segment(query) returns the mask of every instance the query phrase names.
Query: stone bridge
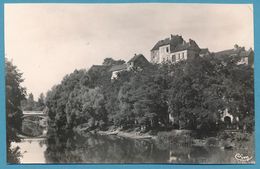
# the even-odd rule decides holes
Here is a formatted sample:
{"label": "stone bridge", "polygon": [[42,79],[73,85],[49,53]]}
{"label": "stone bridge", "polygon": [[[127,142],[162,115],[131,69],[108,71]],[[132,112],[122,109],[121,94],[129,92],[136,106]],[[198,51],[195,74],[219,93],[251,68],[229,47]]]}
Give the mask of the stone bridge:
{"label": "stone bridge", "polygon": [[44,111],[23,111],[23,115],[24,117],[27,116],[47,116],[47,113]]}
{"label": "stone bridge", "polygon": [[48,120],[47,111],[46,113],[43,109],[43,111],[23,111],[23,115],[22,117],[23,119],[29,117],[38,117],[42,120],[39,121],[41,126],[47,127],[47,118]]}
{"label": "stone bridge", "polygon": [[38,123],[40,126],[44,127],[44,128],[43,132],[41,136],[33,137],[29,137],[23,134],[22,133],[18,134],[18,138],[19,137],[22,139],[42,139],[46,137],[47,129],[47,124],[48,126],[47,122],[48,118],[47,112],[48,114],[47,110],[48,111],[46,107],[43,111],[23,111],[23,114],[22,119],[33,117],[36,117],[40,119],[35,120],[31,121],[34,123]]}

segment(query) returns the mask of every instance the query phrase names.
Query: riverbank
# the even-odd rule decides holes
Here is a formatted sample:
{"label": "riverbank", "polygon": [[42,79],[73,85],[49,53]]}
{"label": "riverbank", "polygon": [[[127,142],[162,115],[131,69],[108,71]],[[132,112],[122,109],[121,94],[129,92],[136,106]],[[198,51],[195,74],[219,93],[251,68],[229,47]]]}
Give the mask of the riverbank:
{"label": "riverbank", "polygon": [[176,130],[164,131],[152,132],[152,131],[144,133],[134,130],[124,130],[116,128],[111,128],[105,131],[99,130],[93,130],[89,131],[83,130],[78,130],[80,135],[84,135],[88,133],[109,136],[111,135],[121,137],[133,139],[140,139],[152,140],[168,145],[188,146],[209,147],[219,147],[226,150],[231,149],[243,149],[247,152],[253,152],[255,151],[251,148],[254,147],[254,133],[248,133],[236,130],[228,130],[220,131],[213,136],[209,136],[199,137],[196,133],[196,131],[188,130]]}
{"label": "riverbank", "polygon": [[107,136],[111,135],[133,139],[148,139],[167,144],[173,144],[181,146],[189,146],[212,147],[219,147],[226,150],[231,149],[243,149],[247,152],[254,152],[253,148],[254,146],[254,133],[246,133],[239,131],[227,131],[229,130],[219,132],[215,137],[208,137],[198,138],[195,136],[193,131],[189,130],[177,130],[165,131],[161,131],[153,135],[152,136],[149,132],[145,133],[138,132],[134,131],[123,131],[118,129],[116,130],[99,131],[101,130],[90,131],[93,133],[101,135],[107,135]]}
{"label": "riverbank", "polygon": [[95,133],[102,135],[116,135],[122,137],[130,138],[135,139],[156,139],[157,137],[158,136],[151,135],[147,133],[143,133],[132,131],[129,132],[117,130],[109,130],[107,131],[98,131]]}
{"label": "riverbank", "polygon": [[[73,163],[78,162],[79,158],[84,163],[94,163],[92,162],[101,163],[107,162],[114,163],[185,163],[194,163],[195,160],[198,163],[226,163],[242,164],[255,163],[254,148],[253,144],[248,141],[254,138],[254,133],[249,134],[231,131],[224,131],[216,137],[206,137],[199,139],[194,136],[194,131],[184,130],[177,130],[154,132],[150,132],[138,135],[134,130],[126,130],[120,131],[116,130],[102,131],[95,130],[89,131],[84,130],[80,135],[75,133],[61,135],[55,134],[48,136],[47,141],[41,140],[24,140],[15,145],[19,146],[22,153],[21,162],[24,163],[32,163],[35,161],[43,163],[47,162],[54,163],[52,162],[59,163],[69,162]],[[224,143],[220,140],[226,140],[237,144],[230,149],[225,149],[220,146]],[[27,158],[30,156],[34,156],[36,160],[29,161],[33,158]],[[35,157],[35,150],[40,155]],[[151,138],[146,138],[143,136],[148,136],[151,135]],[[155,135],[148,134],[150,133],[155,134]]]}

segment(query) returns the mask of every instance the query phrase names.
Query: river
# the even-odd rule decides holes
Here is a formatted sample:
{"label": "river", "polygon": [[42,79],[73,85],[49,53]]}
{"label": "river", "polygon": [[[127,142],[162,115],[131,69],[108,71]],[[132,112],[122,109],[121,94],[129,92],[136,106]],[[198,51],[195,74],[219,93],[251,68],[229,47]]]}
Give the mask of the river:
{"label": "river", "polygon": [[47,163],[128,163],[172,163],[205,164],[219,164],[242,163],[234,157],[237,153],[246,154],[254,151],[252,149],[254,146],[250,145],[251,149],[247,150],[239,148],[228,150],[223,149],[219,147],[195,146],[182,146],[176,145],[170,140],[166,141],[162,139],[139,139],[127,138],[114,135],[103,135],[87,133],[83,136],[70,132],[51,132],[51,129],[47,134],[47,126],[41,126],[37,119],[27,119],[23,121],[22,128],[23,136],[20,142],[11,142],[11,148],[19,147],[19,153],[16,153],[21,163],[29,164],[34,163],[42,164]]}
{"label": "river", "polygon": [[195,146],[185,147],[170,145],[166,145],[162,143],[159,143],[153,140],[142,140],[126,138],[115,136],[103,136],[90,134],[86,136],[72,135],[59,135],[61,136],[53,135],[43,139],[22,139],[22,141],[18,143],[13,143],[12,146],[19,146],[22,154],[20,158],[21,163],[190,163],[201,164],[208,163],[212,164],[221,163],[241,163],[235,159],[236,150],[226,150],[216,147],[197,147]]}

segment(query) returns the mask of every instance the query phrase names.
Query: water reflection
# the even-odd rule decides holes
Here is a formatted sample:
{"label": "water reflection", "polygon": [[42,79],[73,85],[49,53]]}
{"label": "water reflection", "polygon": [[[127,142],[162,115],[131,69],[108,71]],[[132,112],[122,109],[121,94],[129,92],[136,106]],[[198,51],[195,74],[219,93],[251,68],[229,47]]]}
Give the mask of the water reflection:
{"label": "water reflection", "polygon": [[8,124],[7,126],[7,140],[6,144],[7,150],[7,162],[10,163],[20,163],[21,152],[20,151],[20,147],[16,146],[11,146],[12,142],[20,142],[20,140],[17,136],[17,130],[13,128],[11,128]]}
{"label": "water reflection", "polygon": [[235,151],[228,151],[215,147],[184,147],[172,145],[168,146],[164,146],[156,142],[149,140],[138,140],[123,138],[115,136],[108,136],[90,135],[87,137],[83,137],[75,135],[72,137],[58,137],[53,136],[47,140],[47,149],[45,152],[46,161],[49,163],[197,163],[234,163],[238,162],[234,158]]}
{"label": "water reflection", "polygon": [[147,140],[141,140],[131,139],[115,136],[103,136],[90,134],[84,137],[70,133],[64,133],[61,135],[50,135],[45,139],[23,139],[20,143],[12,143],[12,147],[19,146],[22,154],[21,163],[169,163],[202,164],[207,163],[211,164],[226,163],[241,163],[234,158],[235,154],[240,150],[226,150],[216,147],[179,146],[172,144],[164,144],[157,141]]}
{"label": "water reflection", "polygon": [[21,156],[20,147],[16,146],[14,146],[12,148],[11,143],[7,145],[7,162],[10,163],[20,163],[20,159],[22,155]]}
{"label": "water reflection", "polygon": [[30,117],[23,119],[21,129],[21,131],[17,132],[19,131],[12,132],[16,139],[9,139],[8,144],[7,161],[10,163],[47,163],[45,162],[44,151],[46,150],[45,137],[47,131],[46,126],[42,126],[39,119],[36,117]]}
{"label": "water reflection", "polygon": [[[49,130],[47,137],[46,134],[47,131],[46,126],[42,126],[37,119],[31,118],[33,119],[24,119],[22,126],[22,136],[20,132],[21,140],[14,140],[8,150],[8,158],[10,162],[17,163],[21,162],[22,163],[170,163],[201,164],[205,163],[210,164],[227,163],[225,164],[236,163],[242,163],[234,158],[236,153],[248,154],[253,152],[253,146],[248,146],[252,148],[247,150],[239,148],[236,150],[225,150],[218,147],[205,147],[191,146],[191,143],[184,146],[175,145],[173,140],[169,140],[159,139],[155,141],[151,140],[144,140],[132,139],[115,136],[104,136],[92,134],[86,134],[84,137],[70,132],[53,131]],[[15,147],[21,147],[18,149]]]}
{"label": "water reflection", "polygon": [[46,146],[45,141],[44,139],[24,139],[20,142],[13,142],[11,146],[14,147],[18,146],[19,147],[20,147],[21,156],[20,157],[20,163],[46,163],[44,155],[44,151],[46,150]]}
{"label": "water reflection", "polygon": [[38,119],[40,118],[34,117],[28,117],[24,119],[23,118],[22,125],[22,129],[21,127],[22,134],[27,136],[36,137],[42,135],[44,130],[46,130],[46,126],[42,126],[40,122],[42,121]]}
{"label": "water reflection", "polygon": [[48,139],[47,143],[48,147],[45,153],[46,158],[48,162],[53,163],[69,163],[73,162],[78,163],[134,163],[152,163],[167,162],[167,156],[168,158],[167,150],[160,150],[149,141],[141,140],[143,141],[137,140],[127,139],[114,136],[108,136],[90,135],[87,137],[83,137],[75,135],[74,137],[53,137]]}

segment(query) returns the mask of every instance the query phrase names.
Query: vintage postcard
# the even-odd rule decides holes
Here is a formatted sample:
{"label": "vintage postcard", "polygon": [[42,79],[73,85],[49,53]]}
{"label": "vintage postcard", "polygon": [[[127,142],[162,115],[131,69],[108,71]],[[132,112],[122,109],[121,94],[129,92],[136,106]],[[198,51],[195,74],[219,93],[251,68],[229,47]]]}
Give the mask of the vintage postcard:
{"label": "vintage postcard", "polygon": [[195,164],[255,164],[255,124],[254,97],[254,37],[253,4],[247,4],[133,3],[94,4],[88,3],[44,3],[38,4],[6,3],[4,7],[5,63],[6,95],[7,164],[40,164],[97,163],[134,164],[138,163]]}

